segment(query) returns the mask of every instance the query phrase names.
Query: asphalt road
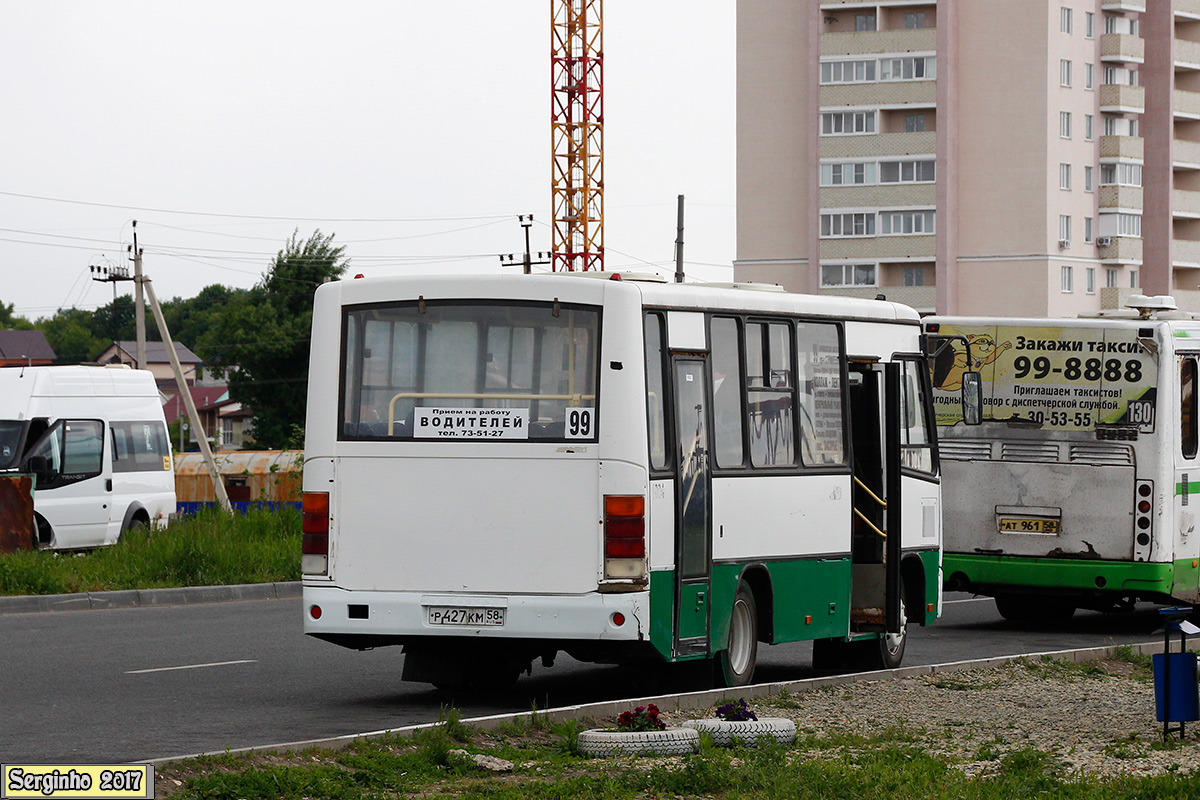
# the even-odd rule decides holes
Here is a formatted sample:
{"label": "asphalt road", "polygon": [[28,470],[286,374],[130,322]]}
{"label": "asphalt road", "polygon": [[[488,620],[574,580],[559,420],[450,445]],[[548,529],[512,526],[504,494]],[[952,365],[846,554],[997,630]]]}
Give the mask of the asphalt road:
{"label": "asphalt road", "polygon": [[[302,636],[300,599],[218,603],[202,605],[0,615],[0,763],[118,763],[374,731],[436,720],[443,706],[453,704],[465,717],[619,699],[666,691],[667,687],[642,683],[634,670],[577,663],[564,656],[549,670],[539,665],[509,693],[488,699],[452,697],[425,685],[400,682],[402,656],[398,647],[358,653]],[[994,656],[1151,641],[1160,621],[1154,606],[1118,616],[1081,611],[1069,625],[1054,629],[1025,629],[1002,621],[992,601],[951,594],[938,624],[911,630],[905,665],[929,664]],[[760,647],[758,681],[771,682],[812,677],[809,644]]]}

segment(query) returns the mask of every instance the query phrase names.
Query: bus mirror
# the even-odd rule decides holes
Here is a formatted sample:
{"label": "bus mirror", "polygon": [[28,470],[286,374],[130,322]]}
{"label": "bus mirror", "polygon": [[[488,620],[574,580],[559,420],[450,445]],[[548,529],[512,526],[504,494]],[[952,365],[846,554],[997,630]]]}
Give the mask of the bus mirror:
{"label": "bus mirror", "polygon": [[980,373],[969,371],[962,374],[962,395],[961,399],[962,405],[963,420],[966,425],[980,425],[982,421],[982,383]]}

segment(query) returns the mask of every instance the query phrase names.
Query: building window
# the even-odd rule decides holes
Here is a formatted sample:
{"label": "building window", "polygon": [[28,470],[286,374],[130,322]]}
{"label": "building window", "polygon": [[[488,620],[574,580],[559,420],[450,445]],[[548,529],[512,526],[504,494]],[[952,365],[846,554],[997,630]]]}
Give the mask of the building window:
{"label": "building window", "polygon": [[1117,288],[1118,284],[1118,268],[1105,268],[1105,288]]}
{"label": "building window", "polygon": [[1060,137],[1069,139],[1071,136],[1071,113],[1063,111],[1064,112],[1060,112]]}
{"label": "building window", "polygon": [[828,61],[821,63],[821,84],[872,82],[876,80],[876,62],[873,58],[868,60]]}
{"label": "building window", "polygon": [[1084,114],[1084,141],[1093,141],[1094,137],[1094,116],[1090,114]]}
{"label": "building window", "polygon": [[1060,29],[1062,33],[1071,34],[1073,25],[1073,12],[1071,8],[1063,7],[1060,10]]}
{"label": "building window", "polygon": [[876,285],[876,264],[854,264],[832,265],[821,265],[821,285],[825,287],[870,287]]}
{"label": "building window", "polygon": [[886,161],[880,163],[880,182],[887,183],[931,182],[935,180],[935,160],[908,160],[904,161]]}
{"label": "building window", "polygon": [[1088,90],[1094,90],[1094,64],[1090,63],[1085,63],[1085,81],[1084,88]]}
{"label": "building window", "polygon": [[1095,286],[1095,268],[1089,267],[1085,269],[1085,290],[1087,294],[1095,294],[1096,287]]}
{"label": "building window", "polygon": [[905,267],[903,271],[903,286],[924,286],[925,269],[922,267]]}
{"label": "building window", "polygon": [[1141,216],[1133,214],[1116,214],[1117,220],[1117,235],[1122,236],[1136,237],[1141,238]]}
{"label": "building window", "polygon": [[1068,59],[1062,59],[1060,62],[1060,85],[1064,87],[1071,87],[1072,83],[1072,61]]}
{"label": "building window", "polygon": [[1073,266],[1061,266],[1061,291],[1064,293],[1069,293],[1073,292]]}
{"label": "building window", "polygon": [[912,114],[906,114],[904,117],[905,132],[909,133],[914,132],[923,132],[925,129],[925,115],[922,113],[916,113]]}
{"label": "building window", "polygon": [[1084,173],[1084,192],[1093,192],[1093,177],[1094,171],[1093,167],[1089,165],[1085,165],[1083,169]]}
{"label": "building window", "polygon": [[905,29],[923,29],[926,27],[925,12],[909,12],[904,14],[904,25]]}
{"label": "building window", "polygon": [[880,60],[879,76],[881,81],[922,80],[936,78],[936,57],[931,56],[884,58]]}
{"label": "building window", "polygon": [[1130,270],[1130,288],[1139,288],[1138,277],[1138,270]]}
{"label": "building window", "polygon": [[1071,217],[1068,215],[1060,215],[1059,220],[1059,238],[1060,244],[1069,244],[1071,237]]}
{"label": "building window", "polygon": [[820,219],[820,236],[827,237],[875,236],[875,213],[836,213],[834,214],[821,214]]}
{"label": "building window", "polygon": [[1067,163],[1060,163],[1060,190],[1071,190],[1071,165]]}
{"label": "building window", "polygon": [[1092,243],[1094,238],[1093,232],[1094,226],[1094,221],[1093,217],[1083,217],[1084,227],[1084,243]]}
{"label": "building window", "polygon": [[1100,180],[1102,185],[1142,186],[1142,165],[1129,163],[1110,163],[1101,165],[1101,171]]}
{"label": "building window", "polygon": [[876,164],[872,162],[864,162],[862,163],[826,163],[821,165],[821,185],[826,186],[876,184]]}
{"label": "building window", "polygon": [[881,212],[881,235],[922,235],[935,233],[935,211],[921,211]]}
{"label": "building window", "polygon": [[855,14],[855,31],[862,32],[877,31],[876,18],[875,13]]}
{"label": "building window", "polygon": [[1085,19],[1085,27],[1084,34],[1086,38],[1090,39],[1094,38],[1095,25],[1094,24],[1095,16],[1094,12],[1088,11],[1084,11]]}
{"label": "building window", "polygon": [[1105,67],[1104,74],[1104,81],[1106,85],[1123,85],[1134,86],[1138,85],[1138,72],[1120,67]]}
{"label": "building window", "polygon": [[848,111],[846,112],[826,112],[821,114],[822,124],[822,135],[859,134],[874,134],[876,129],[875,121],[877,112],[871,111]]}
{"label": "building window", "polygon": [[1116,130],[1116,119],[1112,117],[1105,117],[1103,121],[1104,123],[1104,135],[1109,136],[1117,135]]}

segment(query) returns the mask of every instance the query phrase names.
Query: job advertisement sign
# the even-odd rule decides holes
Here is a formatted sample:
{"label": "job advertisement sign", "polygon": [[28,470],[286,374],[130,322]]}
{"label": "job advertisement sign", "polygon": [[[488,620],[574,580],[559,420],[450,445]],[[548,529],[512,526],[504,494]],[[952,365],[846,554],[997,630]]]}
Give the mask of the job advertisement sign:
{"label": "job advertisement sign", "polygon": [[960,393],[963,373],[969,368],[979,372],[983,383],[984,420],[1021,422],[1052,430],[1093,430],[1098,424],[1136,427],[1140,432],[1153,433],[1156,392],[1156,362],[1139,342],[1135,328],[988,326],[958,326],[942,324],[940,334],[964,336],[970,343],[970,363],[963,342],[955,339],[932,363],[935,407],[938,425],[954,425],[961,422]]}
{"label": "job advertisement sign", "polygon": [[482,408],[415,408],[413,438],[423,439],[446,438],[495,439],[513,439],[524,440],[529,438],[528,409],[516,408],[487,409]]}

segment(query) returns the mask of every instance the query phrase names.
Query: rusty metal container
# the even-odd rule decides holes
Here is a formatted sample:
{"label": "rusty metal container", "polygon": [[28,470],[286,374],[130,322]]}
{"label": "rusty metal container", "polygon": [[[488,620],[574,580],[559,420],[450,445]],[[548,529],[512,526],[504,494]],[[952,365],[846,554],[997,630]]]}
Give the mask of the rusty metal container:
{"label": "rusty metal container", "polygon": [[19,550],[33,550],[34,537],[33,533],[34,517],[33,491],[34,481],[32,475],[17,474],[0,476],[0,553],[10,553]]}
{"label": "rusty metal container", "polygon": [[[231,451],[214,453],[214,458],[230,501],[237,508],[256,503],[276,504],[283,503],[298,505],[301,499],[303,451],[292,450],[274,451]],[[177,500],[180,513],[190,513],[216,501],[213,485],[201,453],[190,452],[175,456],[175,477]]]}

